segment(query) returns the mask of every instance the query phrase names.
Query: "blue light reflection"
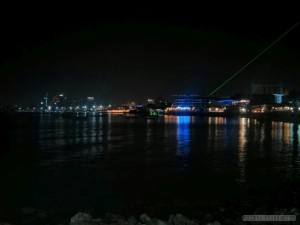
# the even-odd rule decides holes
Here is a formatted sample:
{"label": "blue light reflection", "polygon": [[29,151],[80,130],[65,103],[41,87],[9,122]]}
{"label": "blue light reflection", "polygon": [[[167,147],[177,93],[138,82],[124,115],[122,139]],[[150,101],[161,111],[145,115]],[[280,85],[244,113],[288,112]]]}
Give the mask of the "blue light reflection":
{"label": "blue light reflection", "polygon": [[190,141],[191,141],[190,137],[190,133],[191,117],[189,116],[178,116],[177,119],[177,155],[182,156],[188,156],[190,152]]}

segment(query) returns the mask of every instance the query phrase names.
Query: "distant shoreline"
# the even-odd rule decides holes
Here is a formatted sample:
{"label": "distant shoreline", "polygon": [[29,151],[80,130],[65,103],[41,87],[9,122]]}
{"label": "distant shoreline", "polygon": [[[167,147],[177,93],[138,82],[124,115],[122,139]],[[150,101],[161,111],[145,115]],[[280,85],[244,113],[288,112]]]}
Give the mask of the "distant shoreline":
{"label": "distant shoreline", "polygon": [[[171,116],[186,116],[207,117],[215,117],[236,118],[243,118],[256,119],[260,121],[286,122],[292,123],[296,123],[296,124],[300,123],[300,113],[296,114],[297,113],[276,112],[260,113],[246,113],[242,114],[238,113],[218,112],[166,112],[168,113],[164,113],[164,115]],[[54,113],[56,112],[51,113],[33,112],[0,112],[0,115],[4,115],[31,114],[47,114],[52,115],[59,116],[59,113]],[[113,115],[116,116],[118,115]]]}
{"label": "distant shoreline", "polygon": [[165,115],[180,116],[195,116],[212,117],[216,117],[235,118],[239,118],[237,117],[244,118],[255,119],[263,121],[285,122],[298,123],[300,122],[300,114],[288,113],[272,113],[274,112],[266,113],[248,113],[242,114],[236,113],[216,112],[167,112],[169,113],[165,113]]}

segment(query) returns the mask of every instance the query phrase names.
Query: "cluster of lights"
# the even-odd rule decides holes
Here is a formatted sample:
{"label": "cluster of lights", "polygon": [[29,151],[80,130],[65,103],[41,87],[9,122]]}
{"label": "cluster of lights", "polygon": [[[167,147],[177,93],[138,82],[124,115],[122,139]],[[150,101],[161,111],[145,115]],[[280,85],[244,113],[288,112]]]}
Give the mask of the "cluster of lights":
{"label": "cluster of lights", "polygon": [[226,108],[227,107],[209,107],[208,110],[210,112],[216,112],[221,113],[225,112]]}
{"label": "cluster of lights", "polygon": [[292,107],[285,106],[283,107],[272,107],[272,110],[270,111],[281,112],[293,112],[294,110],[294,108]]}
{"label": "cluster of lights", "polygon": [[130,112],[129,111],[129,109],[110,109],[112,110],[107,110],[107,113],[114,114],[122,114]]}
{"label": "cluster of lights", "polygon": [[194,110],[194,106],[193,108],[186,106],[179,106],[177,107],[171,107],[164,109],[167,111],[189,111]]}
{"label": "cluster of lights", "polygon": [[246,99],[243,99],[239,101],[242,103],[250,103],[250,100]]}
{"label": "cluster of lights", "polygon": [[263,108],[254,108],[256,109],[252,109],[252,113],[264,113],[266,110]]}

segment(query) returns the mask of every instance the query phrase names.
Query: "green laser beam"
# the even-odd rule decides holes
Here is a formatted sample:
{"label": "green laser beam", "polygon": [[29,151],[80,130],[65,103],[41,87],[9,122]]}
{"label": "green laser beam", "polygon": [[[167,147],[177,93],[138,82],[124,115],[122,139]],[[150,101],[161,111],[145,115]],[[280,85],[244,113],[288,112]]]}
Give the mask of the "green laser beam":
{"label": "green laser beam", "polygon": [[212,92],[208,95],[210,96],[217,92],[219,90],[230,81],[235,77],[243,70],[247,67],[252,63],[264,53],[274,45],[280,40],[288,33],[300,23],[300,21],[297,22],[297,23],[290,28],[280,36],[273,42],[261,52],[257,55],[244,66],[235,73],[230,77],[226,80],[218,87]]}

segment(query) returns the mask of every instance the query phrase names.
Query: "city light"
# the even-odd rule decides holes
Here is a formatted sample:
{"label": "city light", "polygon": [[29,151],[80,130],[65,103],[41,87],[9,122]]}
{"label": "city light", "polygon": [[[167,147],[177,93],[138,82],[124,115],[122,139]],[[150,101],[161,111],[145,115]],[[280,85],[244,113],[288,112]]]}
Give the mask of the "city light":
{"label": "city light", "polygon": [[209,107],[208,111],[211,112],[215,112],[219,113],[224,112],[226,108],[213,107]]}
{"label": "city light", "polygon": [[131,110],[127,109],[115,109],[111,110],[107,110],[107,113],[112,114],[122,114],[127,113]]}
{"label": "city light", "polygon": [[180,107],[176,107],[180,110],[190,110],[191,108],[192,107],[182,106],[184,107],[178,106]]}
{"label": "city light", "polygon": [[250,100],[244,99],[240,100],[241,103],[250,103]]}
{"label": "city light", "polygon": [[240,112],[242,113],[246,113],[247,112],[246,108],[240,108]]}

